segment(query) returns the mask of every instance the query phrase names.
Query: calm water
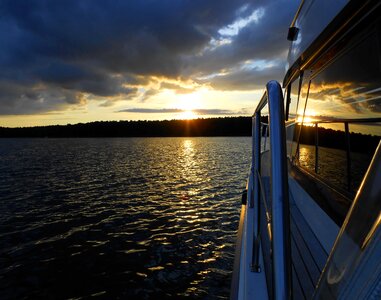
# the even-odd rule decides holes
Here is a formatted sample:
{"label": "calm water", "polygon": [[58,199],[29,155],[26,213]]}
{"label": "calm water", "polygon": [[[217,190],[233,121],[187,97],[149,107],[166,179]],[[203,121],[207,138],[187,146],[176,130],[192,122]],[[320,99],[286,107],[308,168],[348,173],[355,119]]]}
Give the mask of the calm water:
{"label": "calm water", "polygon": [[112,299],[148,299],[189,297],[200,299],[228,298],[233,261],[235,237],[238,224],[241,192],[244,188],[250,161],[250,138],[136,138],[130,139],[1,139],[0,145],[0,299],[38,298],[75,299],[94,297]]}

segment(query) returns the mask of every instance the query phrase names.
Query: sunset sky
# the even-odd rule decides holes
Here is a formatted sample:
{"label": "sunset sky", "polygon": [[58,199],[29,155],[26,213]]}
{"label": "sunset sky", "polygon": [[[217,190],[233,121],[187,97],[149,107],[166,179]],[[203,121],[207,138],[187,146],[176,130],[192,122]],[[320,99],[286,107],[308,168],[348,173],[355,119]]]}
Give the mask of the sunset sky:
{"label": "sunset sky", "polygon": [[27,0],[23,1],[3,0],[0,5],[0,37],[2,45],[0,49],[0,125],[9,127],[75,123],[102,120],[143,120],[246,115],[252,113],[263,92],[265,83],[271,79],[281,80],[285,72],[285,62],[289,44],[286,38],[288,27],[300,1],[230,0],[147,0],[112,1],[90,0]]}

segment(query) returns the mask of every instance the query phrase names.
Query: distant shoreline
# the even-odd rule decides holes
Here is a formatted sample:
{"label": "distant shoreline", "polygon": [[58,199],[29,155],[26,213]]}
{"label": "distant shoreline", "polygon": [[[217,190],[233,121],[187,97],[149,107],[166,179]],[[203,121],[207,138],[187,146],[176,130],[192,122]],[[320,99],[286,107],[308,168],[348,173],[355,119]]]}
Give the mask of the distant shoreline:
{"label": "distant shoreline", "polygon": [[[103,121],[63,125],[38,126],[34,127],[12,128],[0,127],[0,138],[103,138],[144,137],[230,137],[251,136],[252,121],[252,117],[220,117],[218,118],[213,118],[182,120],[144,121]],[[319,126],[319,145],[327,147],[345,150],[346,144],[345,133],[342,131],[323,128]],[[378,144],[380,137],[376,136],[350,132],[350,150],[356,152],[372,152]],[[315,128],[311,126],[303,126],[302,132],[300,138],[300,144],[315,145]],[[267,122],[267,118],[263,117],[263,122]]]}
{"label": "distant shoreline", "polygon": [[146,121],[103,121],[63,125],[56,125],[14,128],[0,127],[0,138],[15,138],[28,137],[39,138],[100,137],[184,137],[243,136],[251,136],[251,117],[221,117],[219,118],[208,118],[202,119],[180,120]]}

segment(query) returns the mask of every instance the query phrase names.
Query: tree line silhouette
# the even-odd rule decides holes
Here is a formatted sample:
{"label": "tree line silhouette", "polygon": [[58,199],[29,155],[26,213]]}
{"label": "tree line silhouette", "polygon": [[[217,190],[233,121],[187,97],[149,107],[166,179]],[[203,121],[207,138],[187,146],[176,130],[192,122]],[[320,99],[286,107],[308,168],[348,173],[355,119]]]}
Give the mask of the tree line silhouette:
{"label": "tree line silhouette", "polygon": [[[51,138],[82,137],[188,137],[211,136],[251,136],[252,124],[252,117],[221,117],[219,118],[211,118],[187,120],[140,121],[103,121],[75,124],[14,128],[0,127],[0,138],[27,137]],[[337,130],[327,129],[319,126],[318,131],[319,146],[340,149],[346,149],[346,141],[345,132]],[[373,152],[380,140],[380,136],[369,135],[351,132],[350,135],[350,147],[352,151],[359,152]],[[315,145],[315,128],[311,126],[303,126],[300,136],[300,144]],[[265,115],[260,121],[267,123],[269,119]],[[295,140],[297,135],[293,135]]]}
{"label": "tree line silhouette", "polygon": [[145,121],[103,121],[97,122],[62,125],[44,126],[16,128],[10,128],[0,127],[0,137],[155,137],[216,136],[247,136],[251,135],[251,117],[224,117],[222,118],[209,118],[203,119],[181,120]]}
{"label": "tree line silhouette", "polygon": [[[318,127],[318,145],[324,147],[346,150],[347,145],[347,141],[346,136],[344,131],[339,130],[327,129],[322,127]],[[350,150],[354,152],[365,153],[373,154],[380,140],[380,136],[350,132],[349,136],[349,140]],[[311,126],[303,126],[301,131],[300,138],[300,144],[315,145],[315,141],[316,135],[315,127]],[[296,137],[294,135],[294,140]]]}

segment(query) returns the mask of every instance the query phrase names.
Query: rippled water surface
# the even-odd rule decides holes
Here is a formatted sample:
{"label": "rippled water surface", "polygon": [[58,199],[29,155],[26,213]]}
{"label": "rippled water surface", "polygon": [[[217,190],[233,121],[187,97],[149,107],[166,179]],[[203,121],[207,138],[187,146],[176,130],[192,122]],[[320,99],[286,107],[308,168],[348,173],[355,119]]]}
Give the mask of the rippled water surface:
{"label": "rippled water surface", "polygon": [[128,139],[0,139],[0,299],[41,298],[55,298],[59,299],[95,297],[109,299],[149,299],[189,297],[200,299],[228,298],[234,253],[234,246],[240,207],[240,193],[244,187],[250,160],[250,138],[135,138]]}

